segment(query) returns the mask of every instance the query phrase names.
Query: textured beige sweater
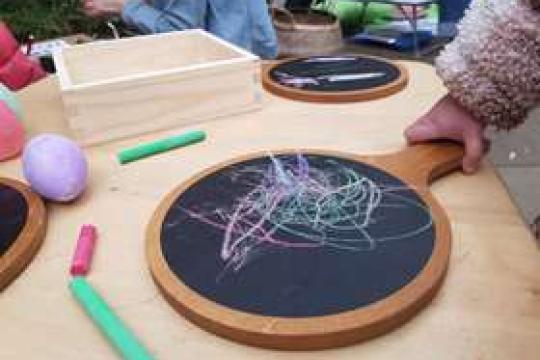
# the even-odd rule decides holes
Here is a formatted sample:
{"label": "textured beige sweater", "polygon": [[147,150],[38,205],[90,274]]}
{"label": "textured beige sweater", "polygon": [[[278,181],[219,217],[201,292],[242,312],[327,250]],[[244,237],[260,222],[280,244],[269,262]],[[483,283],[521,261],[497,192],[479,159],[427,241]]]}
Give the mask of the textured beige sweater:
{"label": "textured beige sweater", "polygon": [[529,110],[540,102],[540,0],[475,0],[459,25],[459,33],[455,40],[446,47],[436,61],[437,71],[452,96],[472,112],[479,121],[486,125],[491,125],[501,129],[511,129],[522,123]]}

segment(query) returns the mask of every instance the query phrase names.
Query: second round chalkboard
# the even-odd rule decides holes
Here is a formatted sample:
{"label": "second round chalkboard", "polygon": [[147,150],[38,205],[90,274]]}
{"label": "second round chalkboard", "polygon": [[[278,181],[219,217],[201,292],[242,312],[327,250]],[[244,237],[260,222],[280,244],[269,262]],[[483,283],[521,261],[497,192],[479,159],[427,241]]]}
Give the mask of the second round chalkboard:
{"label": "second round chalkboard", "polygon": [[272,65],[263,67],[262,78],[263,86],[269,91],[277,95],[292,99],[315,102],[345,102],[369,100],[391,95],[405,87],[408,79],[407,72],[403,66],[378,58],[363,56],[326,56],[310,57],[284,60]]}

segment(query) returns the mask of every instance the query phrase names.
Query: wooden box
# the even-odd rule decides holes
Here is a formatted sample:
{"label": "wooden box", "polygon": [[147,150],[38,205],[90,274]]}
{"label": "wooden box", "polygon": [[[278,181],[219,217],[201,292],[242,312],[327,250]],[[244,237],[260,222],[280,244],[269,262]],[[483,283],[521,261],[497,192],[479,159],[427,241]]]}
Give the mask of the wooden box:
{"label": "wooden box", "polygon": [[63,49],[53,54],[69,127],[75,139],[84,145],[94,144],[156,130],[191,124],[223,116],[254,110],[261,107],[260,62],[258,57],[213,35],[201,30],[183,31],[90,43]]}

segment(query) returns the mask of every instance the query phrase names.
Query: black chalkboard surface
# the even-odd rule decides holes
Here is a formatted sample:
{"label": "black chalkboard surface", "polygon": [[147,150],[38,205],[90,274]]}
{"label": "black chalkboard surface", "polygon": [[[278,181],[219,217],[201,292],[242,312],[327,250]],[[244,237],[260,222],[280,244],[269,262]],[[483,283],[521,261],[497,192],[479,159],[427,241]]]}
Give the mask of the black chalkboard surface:
{"label": "black chalkboard surface", "polygon": [[406,84],[407,78],[405,69],[398,65],[379,58],[360,56],[324,56],[292,59],[282,61],[263,70],[263,84],[267,90],[278,95],[299,100],[329,102],[366,100],[389,95],[403,88]]}
{"label": "black chalkboard surface", "polygon": [[408,283],[420,272],[432,253],[434,232],[431,216],[423,201],[403,182],[376,168],[336,157],[309,155],[282,155],[271,158],[262,157],[226,167],[202,179],[181,194],[166,215],[161,234],[162,251],[169,267],[184,283],[203,296],[230,308],[266,316],[300,317],[330,315],[371,304],[388,296]]}
{"label": "black chalkboard surface", "polygon": [[154,213],[148,225],[146,252],[152,276],[167,301],[186,317],[207,330],[234,340],[258,346],[283,349],[320,349],[346,345],[383,333],[407,321],[433,298],[443,280],[449,260],[451,237],[450,226],[444,211],[427,190],[431,181],[459,167],[464,150],[455,144],[440,143],[413,146],[395,154],[365,157],[328,151],[281,151],[244,156],[209,168],[182,183],[164,198]]}
{"label": "black chalkboard surface", "polygon": [[318,57],[313,58],[303,58],[283,63],[273,68],[270,73],[272,79],[280,84],[312,91],[342,91],[363,90],[384,85],[394,81],[399,77],[400,72],[399,68],[390,63],[375,59],[359,57]]}
{"label": "black chalkboard surface", "polygon": [[4,255],[19,236],[26,222],[28,213],[28,205],[23,195],[14,188],[6,185],[0,184],[0,256]]}
{"label": "black chalkboard surface", "polygon": [[0,291],[9,284],[28,264],[38,250],[44,238],[46,227],[46,211],[43,203],[39,196],[34,193],[24,184],[15,180],[0,177]]}

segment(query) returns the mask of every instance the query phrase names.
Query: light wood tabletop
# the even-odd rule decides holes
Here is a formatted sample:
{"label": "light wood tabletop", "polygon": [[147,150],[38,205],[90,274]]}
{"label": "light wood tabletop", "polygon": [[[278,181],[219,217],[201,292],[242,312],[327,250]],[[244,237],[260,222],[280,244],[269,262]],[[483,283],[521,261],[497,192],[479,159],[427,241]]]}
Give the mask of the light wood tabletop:
{"label": "light wood tabletop", "polygon": [[[205,168],[247,153],[281,149],[323,149],[365,155],[395,152],[405,147],[403,130],[431,106],[445,91],[433,68],[420,63],[402,62],[410,74],[410,83],[403,91],[384,99],[348,104],[314,104],[284,99],[265,93],[263,110],[199,124],[189,128],[205,130],[208,136],[207,141],[121,166],[115,158],[118,151],[133,144],[183,132],[188,128],[167,130],[86,149],[90,170],[89,187],[81,198],[70,204],[47,204],[49,215],[47,234],[42,248],[26,270],[0,294],[0,359],[114,359],[118,356],[77,304],[68,290],[69,267],[80,225],[87,223],[96,224],[99,234],[96,251],[88,278],[158,359],[299,359],[537,359],[540,348],[540,251],[492,167],[486,163],[480,172],[470,177],[458,172],[436,181],[431,187],[435,197],[446,211],[451,225],[453,240],[449,271],[440,291],[426,308],[404,325],[389,333],[356,345],[326,351],[294,352],[267,350],[234,343],[204,331],[177,314],[161,296],[151,278],[144,252],[146,227],[152,214],[164,196],[181,183]],[[50,131],[65,133],[63,109],[56,79],[50,77],[29,87],[20,93],[25,112],[24,120],[29,136]],[[23,179],[20,159],[0,164],[0,176]]]}

